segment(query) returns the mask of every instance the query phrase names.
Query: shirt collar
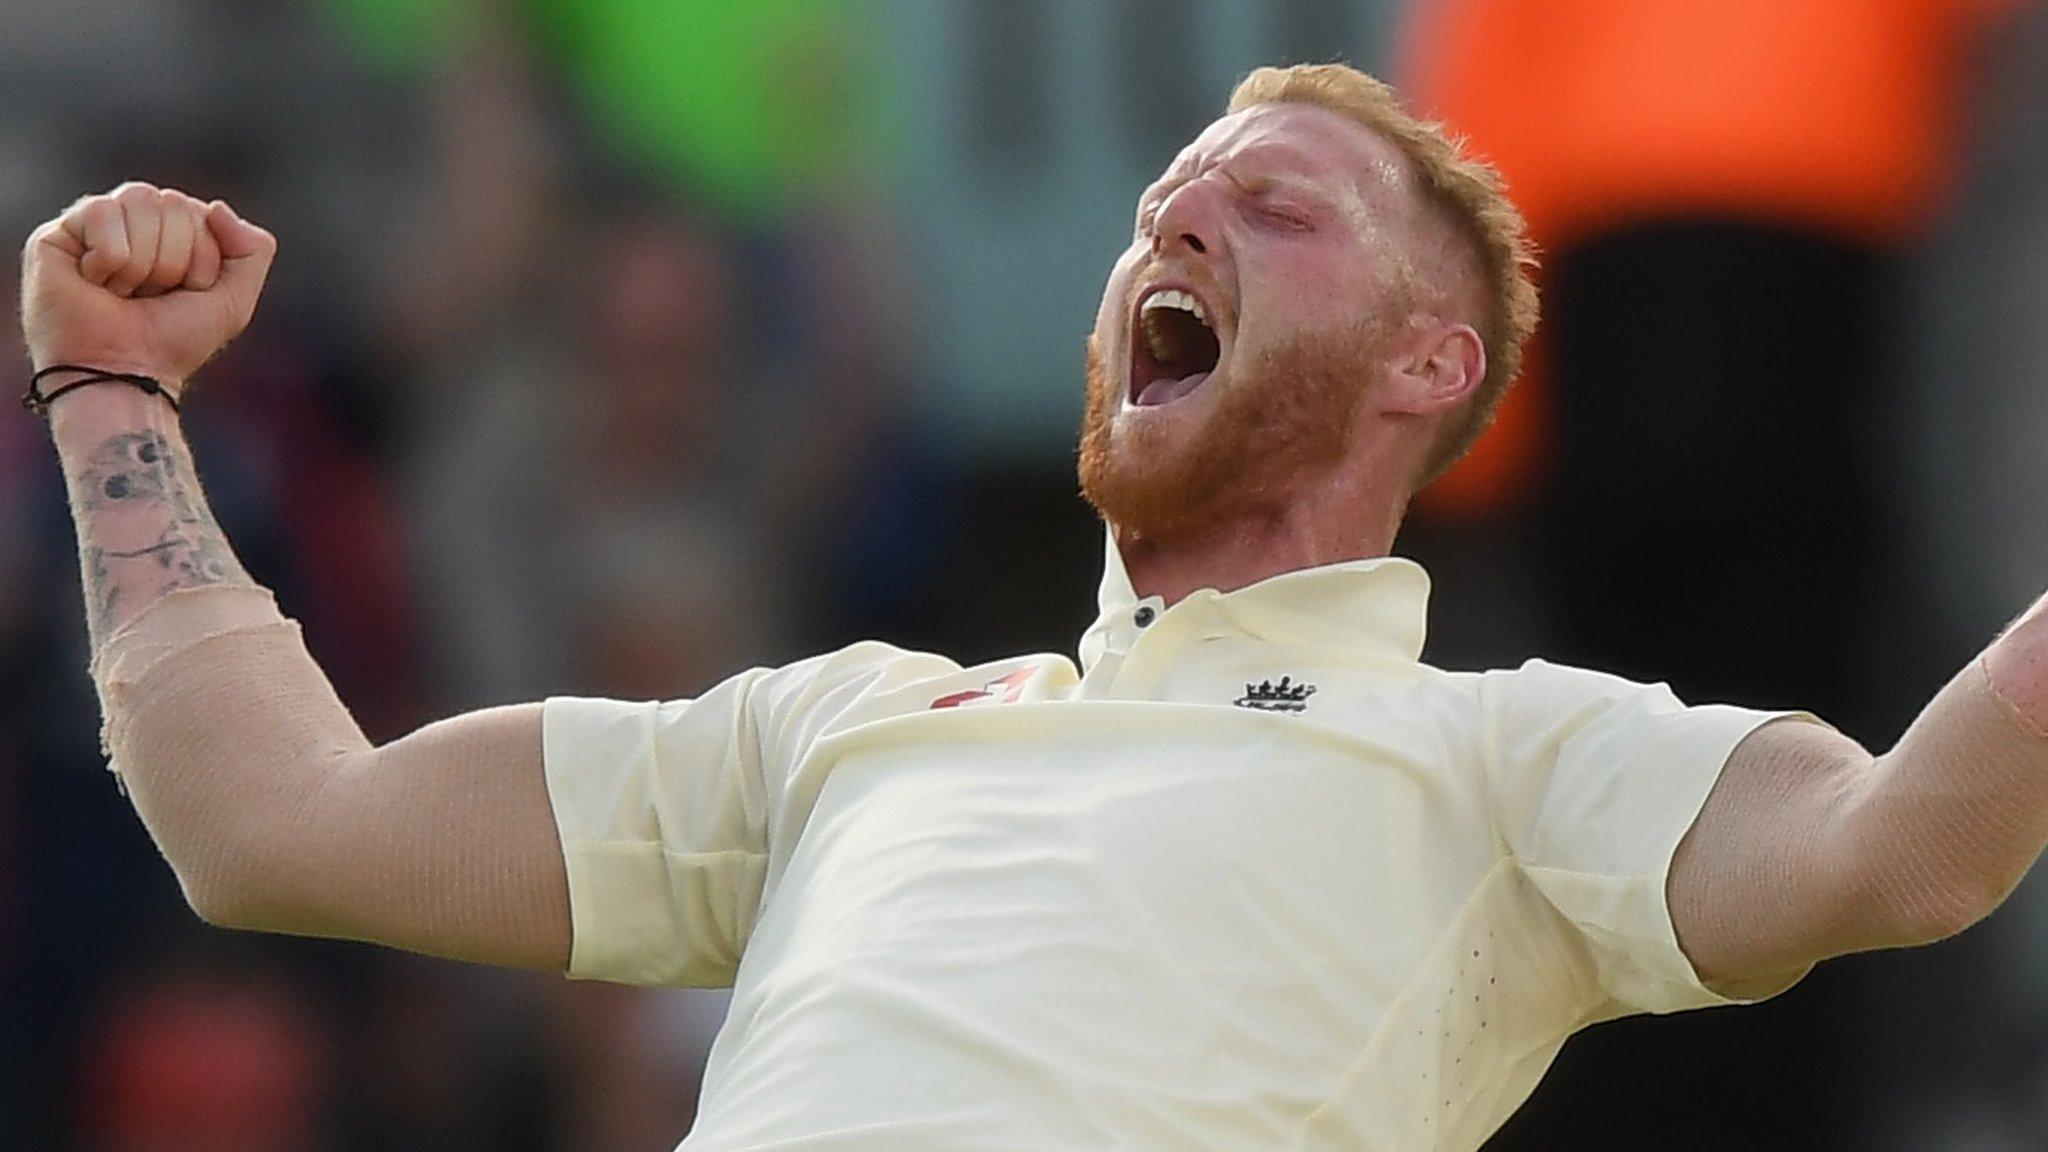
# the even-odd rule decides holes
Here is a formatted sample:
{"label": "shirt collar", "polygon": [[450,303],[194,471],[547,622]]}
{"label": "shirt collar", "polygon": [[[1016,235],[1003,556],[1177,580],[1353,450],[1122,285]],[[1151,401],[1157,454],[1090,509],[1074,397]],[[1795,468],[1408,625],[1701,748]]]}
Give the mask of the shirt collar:
{"label": "shirt collar", "polygon": [[[1337,644],[1410,662],[1419,660],[1425,639],[1430,579],[1421,565],[1409,559],[1389,556],[1343,562],[1286,572],[1225,594],[1203,589],[1181,603],[1208,602],[1246,634],[1261,639],[1306,640]],[[1165,610],[1162,598],[1137,596],[1112,533],[1105,531],[1103,575],[1098,593],[1098,617],[1081,638],[1078,654],[1084,670],[1093,667],[1141,607],[1150,606],[1155,613]]]}

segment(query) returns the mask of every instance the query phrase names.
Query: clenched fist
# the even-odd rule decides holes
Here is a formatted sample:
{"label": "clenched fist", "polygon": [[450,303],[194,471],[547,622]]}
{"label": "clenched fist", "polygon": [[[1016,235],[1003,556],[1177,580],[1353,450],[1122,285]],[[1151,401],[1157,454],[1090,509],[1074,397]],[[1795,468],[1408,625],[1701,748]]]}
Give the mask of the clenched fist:
{"label": "clenched fist", "polygon": [[183,193],[130,182],[109,193],[84,198],[31,234],[23,256],[22,314],[26,345],[37,370],[61,362],[155,377],[175,393],[197,369],[249,323],[276,250],[272,234],[243,220],[224,202],[203,203]]}

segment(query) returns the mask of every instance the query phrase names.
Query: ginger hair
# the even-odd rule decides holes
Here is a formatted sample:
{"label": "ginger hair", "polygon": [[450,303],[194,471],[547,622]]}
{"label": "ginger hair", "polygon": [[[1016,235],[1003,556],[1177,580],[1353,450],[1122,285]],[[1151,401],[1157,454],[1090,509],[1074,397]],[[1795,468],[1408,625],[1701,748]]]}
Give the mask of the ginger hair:
{"label": "ginger hair", "polygon": [[[1425,206],[1451,229],[1460,264],[1483,280],[1486,302],[1474,325],[1487,351],[1487,368],[1460,420],[1452,420],[1440,434],[1417,487],[1428,485],[1461,459],[1490,424],[1500,401],[1519,370],[1523,347],[1537,322],[1538,302],[1532,275],[1537,260],[1520,212],[1507,197],[1504,179],[1495,168],[1466,154],[1462,143],[1441,125],[1416,118],[1403,108],[1391,86],[1343,64],[1300,64],[1284,68],[1263,66],[1247,75],[1232,92],[1227,110],[1230,114],[1261,103],[1299,103],[1327,108],[1367,127],[1395,145],[1406,156]],[[1455,295],[1455,284],[1438,285],[1447,298]]]}

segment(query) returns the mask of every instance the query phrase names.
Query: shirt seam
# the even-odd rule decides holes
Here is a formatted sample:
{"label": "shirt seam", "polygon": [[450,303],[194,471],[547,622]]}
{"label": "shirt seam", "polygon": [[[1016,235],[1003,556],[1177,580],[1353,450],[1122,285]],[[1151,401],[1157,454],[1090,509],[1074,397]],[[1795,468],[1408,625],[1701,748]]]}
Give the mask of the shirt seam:
{"label": "shirt seam", "polygon": [[1499,805],[1500,764],[1497,710],[1489,681],[1482,677],[1478,683],[1482,748],[1483,793],[1489,830],[1493,836],[1496,852],[1500,859],[1519,863],[1519,858],[1507,836]]}
{"label": "shirt seam", "polygon": [[603,848],[654,848],[664,857],[681,859],[733,857],[766,859],[768,854],[744,849],[676,850],[665,847],[660,841],[645,839],[623,838],[564,840],[564,847],[572,849]]}
{"label": "shirt seam", "polygon": [[[1419,962],[1409,977],[1389,1000],[1387,1009],[1378,1025],[1361,1043],[1338,1077],[1330,1092],[1305,1115],[1299,1125],[1293,1147],[1299,1149],[1310,1127],[1339,1103],[1347,1086],[1363,1078],[1357,1074],[1372,1050],[1397,1022],[1403,1006],[1428,970],[1427,964]],[[1434,954],[1464,922],[1476,902],[1502,869],[1516,864],[1511,858],[1502,858],[1481,875],[1439,933],[1419,955],[1425,959]]]}

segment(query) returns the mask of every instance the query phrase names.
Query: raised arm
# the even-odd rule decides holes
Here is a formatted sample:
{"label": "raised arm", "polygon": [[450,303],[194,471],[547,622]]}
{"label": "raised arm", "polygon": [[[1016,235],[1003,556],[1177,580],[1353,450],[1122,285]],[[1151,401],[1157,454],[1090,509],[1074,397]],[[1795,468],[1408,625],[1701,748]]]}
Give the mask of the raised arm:
{"label": "raised arm", "polygon": [[1816,725],[1784,720],[1763,726],[1737,747],[1674,860],[1669,879],[1670,906],[1680,942],[1700,975],[1712,985],[1730,986],[1803,968],[1821,959],[1855,951],[1926,943],[1957,933],[1991,913],[2022,879],[2048,841],[2048,601],[2043,599],[1939,692],[1894,749],[1875,758],[1848,738]]}
{"label": "raised arm", "polygon": [[[460,959],[560,970],[569,958],[570,926],[564,867],[544,781],[539,706],[502,708],[456,717],[379,748],[366,741],[287,621],[239,563],[205,502],[174,408],[163,398],[116,382],[85,385],[62,395],[48,409],[77,531],[94,671],[106,717],[106,745],[136,807],[195,909],[208,921],[233,927],[367,940]],[[24,254],[23,325],[36,370],[66,363],[155,378],[176,398],[193,372],[251,319],[276,243],[227,207],[138,183],[82,201],[32,234]],[[45,393],[83,377],[59,371],[42,382]]]}

